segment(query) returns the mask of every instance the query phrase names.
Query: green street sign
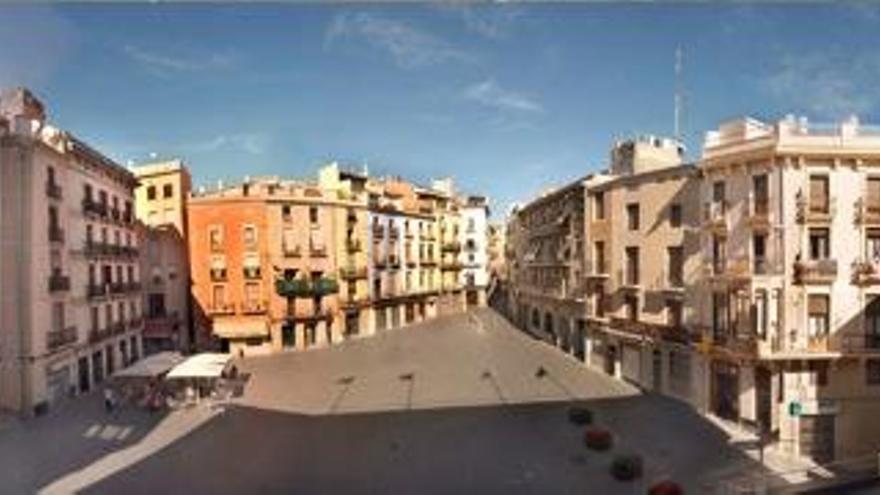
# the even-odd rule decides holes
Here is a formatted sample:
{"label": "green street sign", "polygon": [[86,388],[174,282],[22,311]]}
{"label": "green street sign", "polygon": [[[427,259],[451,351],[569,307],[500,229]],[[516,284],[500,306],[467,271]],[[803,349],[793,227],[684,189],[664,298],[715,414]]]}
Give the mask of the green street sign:
{"label": "green street sign", "polygon": [[796,401],[789,402],[789,413],[791,417],[798,417],[802,414],[803,407],[801,403]]}

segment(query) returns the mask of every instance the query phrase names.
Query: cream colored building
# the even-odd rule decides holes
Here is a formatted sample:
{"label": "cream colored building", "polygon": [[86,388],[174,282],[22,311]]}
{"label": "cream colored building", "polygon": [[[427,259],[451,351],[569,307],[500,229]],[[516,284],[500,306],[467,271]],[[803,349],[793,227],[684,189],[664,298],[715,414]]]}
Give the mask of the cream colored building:
{"label": "cream colored building", "polygon": [[788,449],[823,461],[848,458],[880,450],[880,427],[874,419],[880,415],[880,280],[877,276],[880,246],[880,131],[851,119],[836,125],[817,125],[790,117],[771,125],[749,119],[728,122],[706,135],[700,168],[704,176],[702,198],[704,209],[702,247],[707,283],[700,302],[701,326],[706,329],[703,350],[711,357],[710,406],[713,413],[767,430]]}
{"label": "cream colored building", "polygon": [[143,334],[145,353],[176,349],[184,351],[196,351],[197,342],[190,323],[190,277],[187,238],[187,204],[191,191],[191,175],[181,159],[160,162],[141,164],[130,168],[140,182],[135,190],[136,210],[138,218],[145,226],[140,230],[142,250],[141,271],[144,275],[144,308],[145,326]]}
{"label": "cream colored building", "polygon": [[137,180],[131,173],[69,133],[48,124],[42,105],[28,90],[16,89],[0,95],[0,407],[26,415],[43,412],[63,398],[90,390],[115,371],[140,358],[142,322],[139,251],[135,219],[133,191]]}

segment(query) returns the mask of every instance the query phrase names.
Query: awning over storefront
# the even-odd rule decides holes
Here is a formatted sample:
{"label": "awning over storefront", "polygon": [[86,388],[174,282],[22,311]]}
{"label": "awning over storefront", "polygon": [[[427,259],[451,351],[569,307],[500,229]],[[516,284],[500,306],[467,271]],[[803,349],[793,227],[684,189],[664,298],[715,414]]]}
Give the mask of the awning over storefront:
{"label": "awning over storefront", "polygon": [[224,370],[231,360],[230,354],[208,353],[202,353],[190,357],[170,370],[166,377],[167,379],[186,378],[217,378],[221,376]]}
{"label": "awning over storefront", "polygon": [[146,357],[128,367],[120,370],[112,375],[115,378],[148,378],[160,376],[185,360],[185,358],[179,352],[173,351],[167,351],[154,354]]}
{"label": "awning over storefront", "polygon": [[240,338],[265,337],[269,335],[269,329],[268,322],[263,319],[244,320],[238,319],[218,319],[213,322],[213,334],[221,338]]}

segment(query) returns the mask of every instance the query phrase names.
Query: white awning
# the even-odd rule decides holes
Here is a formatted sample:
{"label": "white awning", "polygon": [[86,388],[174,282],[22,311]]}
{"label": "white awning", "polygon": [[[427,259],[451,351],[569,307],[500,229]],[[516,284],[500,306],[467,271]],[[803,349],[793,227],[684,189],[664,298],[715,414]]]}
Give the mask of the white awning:
{"label": "white awning", "polygon": [[165,351],[159,353],[147,356],[133,364],[132,365],[118,371],[111,376],[116,377],[142,377],[146,378],[158,376],[168,371],[186,359],[178,352],[174,351]]}
{"label": "white awning", "polygon": [[264,318],[247,320],[239,318],[232,318],[226,319],[222,318],[218,318],[213,321],[212,333],[221,338],[236,338],[265,337],[269,335],[268,323]]}
{"label": "white awning", "polygon": [[190,357],[183,362],[174,367],[166,376],[167,379],[182,378],[215,378],[220,377],[226,367],[231,360],[230,354],[208,353],[202,353]]}

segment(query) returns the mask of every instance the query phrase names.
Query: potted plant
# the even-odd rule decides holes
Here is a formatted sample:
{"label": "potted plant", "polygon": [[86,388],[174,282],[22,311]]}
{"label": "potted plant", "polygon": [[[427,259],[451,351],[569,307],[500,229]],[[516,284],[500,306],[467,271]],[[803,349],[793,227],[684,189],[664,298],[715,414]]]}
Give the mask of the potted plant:
{"label": "potted plant", "polygon": [[593,450],[600,451],[605,451],[611,449],[613,442],[613,438],[611,432],[603,428],[594,427],[587,429],[584,439],[587,447]]}
{"label": "potted plant", "polygon": [[664,480],[652,485],[649,490],[649,495],[683,495],[684,491],[680,484],[670,480]]}
{"label": "potted plant", "polygon": [[581,406],[571,406],[568,411],[568,418],[570,422],[576,425],[588,425],[593,423],[593,412],[588,408]]}
{"label": "potted plant", "polygon": [[610,467],[610,473],[616,480],[623,481],[629,481],[641,477],[643,470],[643,462],[641,456],[633,454],[629,455],[620,455],[614,458]]}

